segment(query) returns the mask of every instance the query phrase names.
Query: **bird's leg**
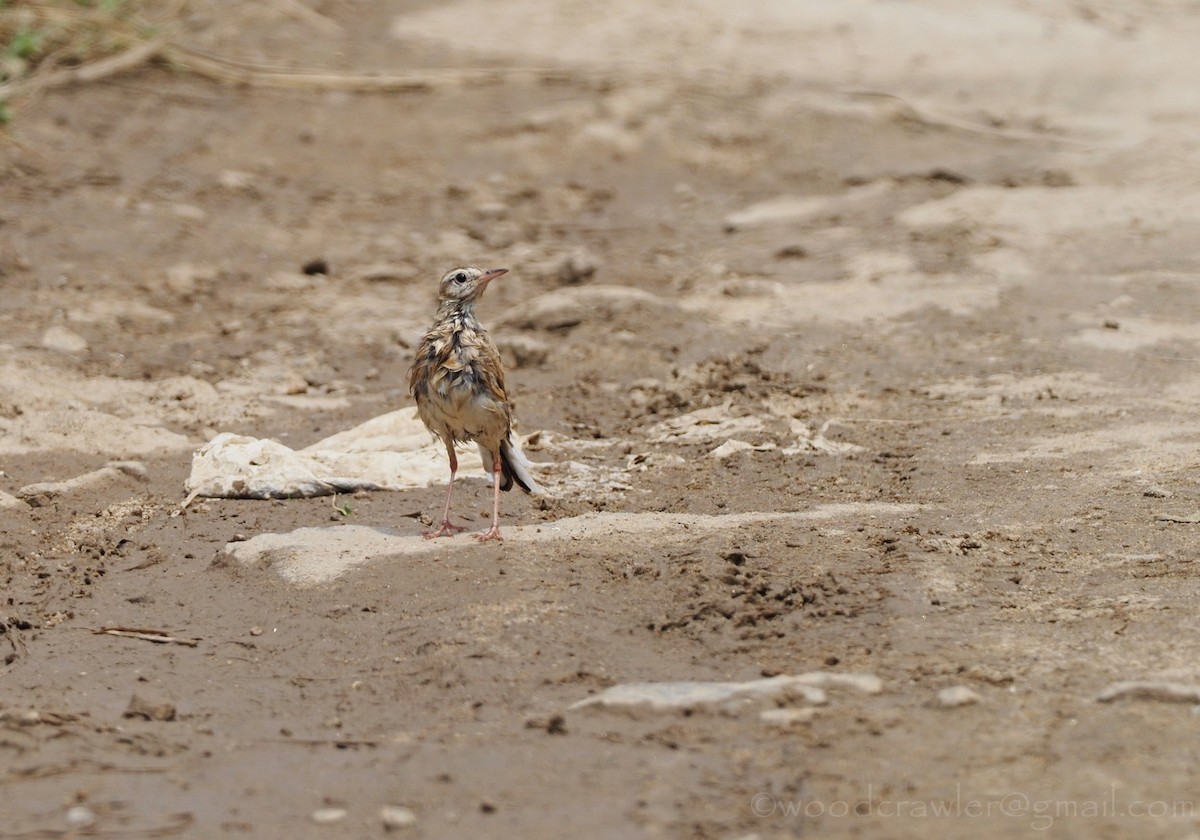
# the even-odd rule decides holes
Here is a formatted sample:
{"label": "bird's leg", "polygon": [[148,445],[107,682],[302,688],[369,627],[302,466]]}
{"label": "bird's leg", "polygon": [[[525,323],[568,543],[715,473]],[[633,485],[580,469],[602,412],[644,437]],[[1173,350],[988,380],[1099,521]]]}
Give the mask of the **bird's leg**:
{"label": "bird's leg", "polygon": [[491,527],[488,531],[473,535],[477,541],[497,540],[502,541],[502,537],[499,528],[499,507],[500,489],[502,477],[502,465],[498,447],[493,462],[493,515]]}
{"label": "bird's leg", "polygon": [[450,477],[447,490],[446,499],[442,522],[437,530],[426,532],[423,535],[425,539],[430,539],[443,536],[452,536],[455,531],[465,531],[465,527],[450,523],[449,516],[453,486],[457,470],[458,463],[452,440],[445,441],[449,458],[450,468]]}

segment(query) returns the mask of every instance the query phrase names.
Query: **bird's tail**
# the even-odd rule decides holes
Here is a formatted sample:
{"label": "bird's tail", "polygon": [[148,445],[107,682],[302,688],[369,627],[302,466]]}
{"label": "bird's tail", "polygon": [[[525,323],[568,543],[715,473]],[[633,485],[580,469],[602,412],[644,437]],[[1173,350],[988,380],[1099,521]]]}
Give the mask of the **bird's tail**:
{"label": "bird's tail", "polygon": [[[514,482],[527,492],[535,494],[544,495],[545,491],[532,476],[530,468],[530,463],[516,442],[510,438],[505,438],[500,445],[501,475],[501,490],[507,491],[511,489]],[[486,453],[484,456],[485,464],[489,462]]]}

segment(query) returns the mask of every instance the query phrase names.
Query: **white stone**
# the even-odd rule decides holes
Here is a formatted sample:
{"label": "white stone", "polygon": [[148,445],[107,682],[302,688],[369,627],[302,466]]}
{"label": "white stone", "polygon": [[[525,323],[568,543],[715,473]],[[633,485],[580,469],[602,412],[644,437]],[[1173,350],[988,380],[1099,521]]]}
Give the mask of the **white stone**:
{"label": "white stone", "polygon": [[725,708],[763,700],[801,700],[812,705],[822,705],[828,701],[824,688],[849,688],[867,694],[879,694],[882,690],[882,681],[875,675],[810,672],[791,676],[784,675],[743,682],[683,682],[633,683],[613,686],[598,694],[573,704],[572,709],[598,707],[631,711],[643,710],[656,712],[712,708]]}
{"label": "white stone", "polygon": [[340,808],[324,808],[313,811],[310,818],[317,824],[329,824],[341,821],[348,815],[346,809]]}
{"label": "white stone", "polygon": [[941,690],[938,694],[938,704],[945,708],[954,708],[977,703],[983,698],[967,686],[955,686]]}
{"label": "white stone", "polygon": [[85,352],[88,348],[88,342],[81,336],[66,327],[55,325],[48,328],[43,334],[41,342],[43,348],[57,352],[72,354]]}
{"label": "white stone", "polygon": [[82,805],[72,806],[66,813],[65,818],[67,823],[73,826],[85,826],[89,825],[95,821],[95,813],[90,809]]}
{"label": "white stone", "polygon": [[[236,498],[272,498],[305,497],[381,489],[408,489],[443,482],[449,477],[444,447],[433,440],[417,416],[415,408],[409,407],[377,417],[352,429],[328,437],[301,450],[294,450],[277,441],[222,432],[194,453],[190,475],[184,485],[189,500],[197,496]],[[483,476],[478,459],[465,459],[460,475]]]}
{"label": "white stone", "polygon": [[410,808],[396,805],[387,805],[381,809],[380,817],[385,829],[392,830],[414,825],[417,821],[417,816]]}
{"label": "white stone", "polygon": [[781,676],[741,682],[656,682],[623,684],[611,687],[594,696],[574,703],[570,708],[574,710],[595,707],[615,710],[661,712],[686,711],[701,709],[727,709],[763,700],[795,700],[814,705],[824,705],[829,699],[824,691],[807,683],[803,677]]}

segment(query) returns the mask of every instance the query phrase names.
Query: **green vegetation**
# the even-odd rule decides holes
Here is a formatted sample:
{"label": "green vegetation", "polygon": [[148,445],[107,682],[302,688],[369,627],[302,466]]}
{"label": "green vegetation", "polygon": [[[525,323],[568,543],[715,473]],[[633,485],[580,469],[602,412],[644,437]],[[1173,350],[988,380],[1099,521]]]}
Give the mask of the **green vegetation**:
{"label": "green vegetation", "polygon": [[139,0],[0,0],[0,127],[13,119],[8,102],[21,92],[37,88],[57,71],[67,70],[117,54],[153,37],[154,31],[139,21],[138,13],[146,3]]}
{"label": "green vegetation", "polygon": [[144,26],[139,25],[136,16],[139,4],[130,0],[0,0],[0,85],[31,77],[40,72],[72,67],[113,54],[149,37]]}
{"label": "green vegetation", "polygon": [[5,54],[8,59],[18,59],[24,61],[32,60],[39,52],[47,34],[44,30],[32,29],[23,26],[14,34],[10,43],[6,46]]}

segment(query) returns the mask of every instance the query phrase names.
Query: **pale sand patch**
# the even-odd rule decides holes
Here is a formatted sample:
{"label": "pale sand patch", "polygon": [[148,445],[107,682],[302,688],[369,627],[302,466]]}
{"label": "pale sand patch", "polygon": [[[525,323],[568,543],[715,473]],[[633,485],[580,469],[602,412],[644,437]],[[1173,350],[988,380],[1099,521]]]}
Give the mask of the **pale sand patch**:
{"label": "pale sand patch", "polygon": [[193,446],[188,438],[160,427],[143,425],[108,414],[87,409],[41,410],[28,411],[15,418],[0,418],[0,454],[11,455],[45,451],[68,451],[103,454],[115,458],[141,457],[166,451],[187,449]]}
{"label": "pale sand patch", "polygon": [[1123,233],[1135,231],[1147,237],[1183,228],[1200,226],[1200,196],[1191,188],[1176,188],[1087,185],[1075,187],[1025,187],[1020,190],[994,186],[968,187],[944,198],[910,207],[896,216],[899,224],[916,229],[956,226],[984,230],[1027,248],[1061,247],[1064,240],[1092,236],[1104,231]]}
{"label": "pale sand patch", "polygon": [[[419,533],[401,534],[386,528],[357,525],[344,525],[328,527],[304,527],[288,533],[269,533],[225,545],[224,554],[240,564],[269,566],[287,582],[300,586],[312,586],[333,580],[359,566],[377,559],[421,556],[440,552],[468,550],[477,544],[467,535],[426,541]],[[885,516],[903,516],[921,509],[917,504],[879,503],[846,503],[823,505],[804,512],[752,512],[718,516],[687,514],[596,512],[545,524],[505,527],[504,546],[556,541],[594,541],[607,543],[633,536],[671,542],[686,534],[696,535],[766,523],[781,525],[846,518],[872,519]]]}
{"label": "pale sand patch", "polygon": [[[1161,116],[1200,113],[1200,88],[1191,83],[1197,71],[1196,39],[1200,25],[1184,6],[1170,10],[1157,3],[1152,16],[1129,4],[1129,21],[1087,20],[1073,3],[1048,0],[1035,9],[1020,0],[928,0],[904,3],[852,0],[801,3],[779,0],[740,5],[711,0],[666,0],[653,4],[619,3],[588,4],[525,0],[497,4],[488,0],[464,0],[427,7],[395,18],[391,33],[398,38],[435,40],[465,50],[535,66],[550,64],[579,68],[618,68],[627,76],[653,79],[667,76],[706,80],[793,77],[819,92],[839,89],[847,95],[896,94],[962,115],[965,122],[981,125],[980,112],[1124,142],[1136,142],[1162,133]],[[464,19],[488,38],[463,39]],[[887,97],[876,97],[882,112],[886,112]],[[1129,22],[1136,22],[1136,38],[1127,32]]]}
{"label": "pale sand patch", "polygon": [[1128,468],[1148,468],[1165,465],[1177,468],[1200,461],[1200,430],[1183,428],[1178,423],[1146,422],[1064,434],[1036,439],[1018,449],[978,453],[969,463],[976,464],[1016,463],[1030,460],[1066,458],[1084,453],[1095,453]]}
{"label": "pale sand patch", "polygon": [[964,315],[992,308],[998,303],[1001,291],[1012,284],[983,271],[980,275],[945,274],[929,275],[914,271],[875,274],[870,277],[861,276],[860,267],[852,267],[851,271],[860,275],[836,282],[806,284],[801,295],[793,289],[764,287],[757,295],[733,297],[723,294],[695,293],[680,301],[681,307],[687,311],[737,323],[782,327],[817,321],[840,323],[892,319],[930,307],[943,309],[953,314]]}

